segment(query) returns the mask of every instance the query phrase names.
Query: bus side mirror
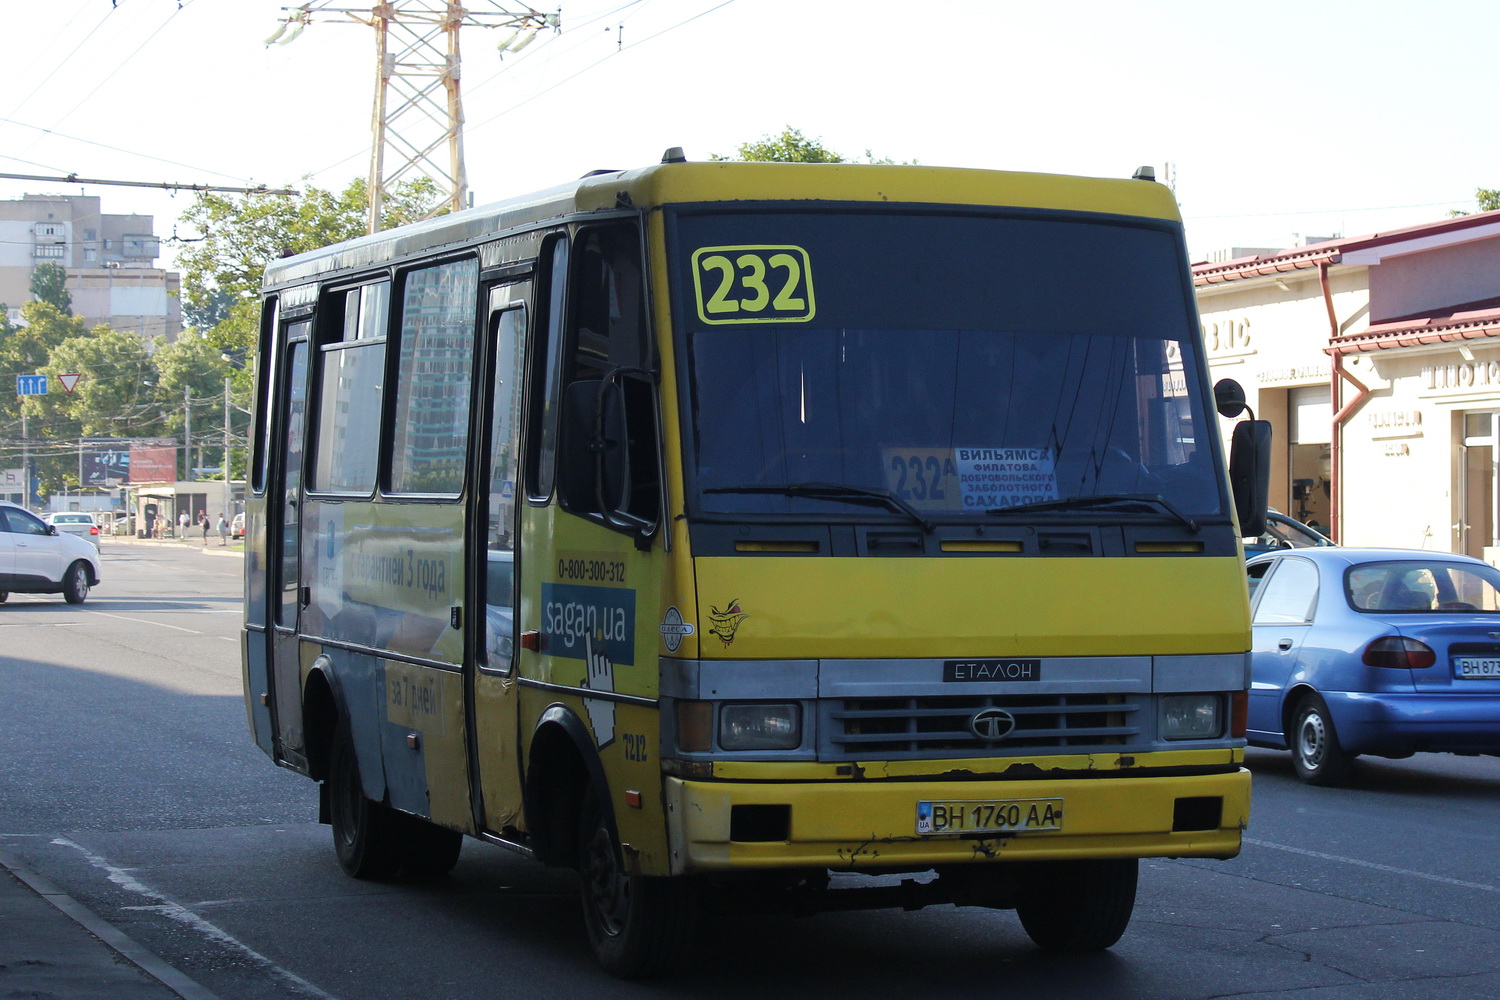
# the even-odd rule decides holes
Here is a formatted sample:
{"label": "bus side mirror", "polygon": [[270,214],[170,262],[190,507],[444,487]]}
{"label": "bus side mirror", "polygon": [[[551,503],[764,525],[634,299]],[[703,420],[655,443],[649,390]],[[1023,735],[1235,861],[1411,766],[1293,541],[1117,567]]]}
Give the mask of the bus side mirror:
{"label": "bus side mirror", "polygon": [[558,481],[560,502],[569,512],[600,517],[611,528],[635,534],[638,547],[647,547],[657,526],[660,498],[659,475],[656,457],[656,420],[649,382],[621,376],[618,370],[602,380],[582,380],[569,384],[564,392]]}
{"label": "bus side mirror", "polygon": [[1219,381],[1214,385],[1214,392],[1215,406],[1220,415],[1229,418],[1237,417],[1248,408],[1247,400],[1242,387],[1236,380],[1226,378]]}
{"label": "bus side mirror", "polygon": [[1241,537],[1254,537],[1265,533],[1268,496],[1272,430],[1268,420],[1242,420],[1234,426],[1232,437],[1229,468],[1231,489]]}

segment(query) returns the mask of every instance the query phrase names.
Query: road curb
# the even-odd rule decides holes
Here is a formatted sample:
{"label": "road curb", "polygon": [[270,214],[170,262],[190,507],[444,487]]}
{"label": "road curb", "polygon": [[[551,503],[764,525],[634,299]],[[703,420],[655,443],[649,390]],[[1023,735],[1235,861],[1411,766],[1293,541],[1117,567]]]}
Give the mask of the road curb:
{"label": "road curb", "polygon": [[[237,546],[220,546],[216,541],[212,541],[206,546],[191,540],[167,539],[142,539],[129,536],[115,536],[108,545],[140,545],[181,550],[195,550],[206,554],[223,555],[243,557],[244,553],[243,543]],[[101,553],[107,550],[108,546],[101,547]]]}
{"label": "road curb", "polygon": [[182,1000],[222,1000],[217,995],[178,970],[77,901],[43,876],[31,869],[8,851],[0,848],[0,865],[39,897],[101,942]]}

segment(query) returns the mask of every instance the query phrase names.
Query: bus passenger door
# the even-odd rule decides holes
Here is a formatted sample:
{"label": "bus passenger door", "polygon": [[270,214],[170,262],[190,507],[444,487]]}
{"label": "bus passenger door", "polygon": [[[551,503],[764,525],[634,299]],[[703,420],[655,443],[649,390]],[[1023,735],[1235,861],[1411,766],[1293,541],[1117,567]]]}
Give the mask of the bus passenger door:
{"label": "bus passenger door", "polygon": [[266,562],[268,574],[266,593],[272,616],[270,664],[273,711],[280,758],[294,760],[304,753],[301,701],[301,673],[298,630],[302,591],[300,564],[300,505],[306,407],[310,322],[300,322],[287,329],[289,347],[283,355],[282,392],[277,403],[285,407],[279,415],[280,448],[273,461],[266,501]]}
{"label": "bus passenger door", "polygon": [[483,621],[474,623],[478,649],[470,675],[474,747],[472,751],[479,782],[481,829],[499,833],[520,829],[522,793],[519,755],[518,698],[514,668],[517,569],[519,524],[516,498],[519,458],[523,374],[527,335],[527,299],[530,281],[501,284],[490,289],[482,398],[488,407],[475,451],[477,459],[474,519],[467,556],[476,591],[468,605],[483,612]]}

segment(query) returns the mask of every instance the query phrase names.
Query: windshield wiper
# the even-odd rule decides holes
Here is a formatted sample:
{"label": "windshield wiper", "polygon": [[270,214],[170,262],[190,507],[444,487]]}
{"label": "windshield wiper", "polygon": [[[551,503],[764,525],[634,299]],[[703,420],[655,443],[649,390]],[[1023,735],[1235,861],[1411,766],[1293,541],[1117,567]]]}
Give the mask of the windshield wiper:
{"label": "windshield wiper", "polygon": [[1005,516],[1018,513],[1095,509],[1129,504],[1159,508],[1181,522],[1195,535],[1200,529],[1200,525],[1159,494],[1098,494],[1100,495],[1078,496],[1056,500],[1035,502],[991,509],[986,513],[991,516]]}
{"label": "windshield wiper", "polygon": [[783,485],[760,485],[713,487],[702,490],[707,494],[765,494],[828,500],[838,500],[859,504],[874,504],[905,515],[929,534],[935,530],[935,524],[909,503],[890,490],[822,482],[803,482]]}

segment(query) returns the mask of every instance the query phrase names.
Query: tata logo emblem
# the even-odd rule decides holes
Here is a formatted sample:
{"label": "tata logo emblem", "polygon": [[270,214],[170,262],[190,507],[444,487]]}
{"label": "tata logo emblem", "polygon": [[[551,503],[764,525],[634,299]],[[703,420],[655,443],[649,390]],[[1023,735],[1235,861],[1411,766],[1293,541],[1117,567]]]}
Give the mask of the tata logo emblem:
{"label": "tata logo emblem", "polygon": [[1015,729],[1016,720],[1009,712],[998,708],[989,708],[981,711],[972,716],[969,722],[970,731],[979,739],[986,742],[996,742],[1005,738]]}

